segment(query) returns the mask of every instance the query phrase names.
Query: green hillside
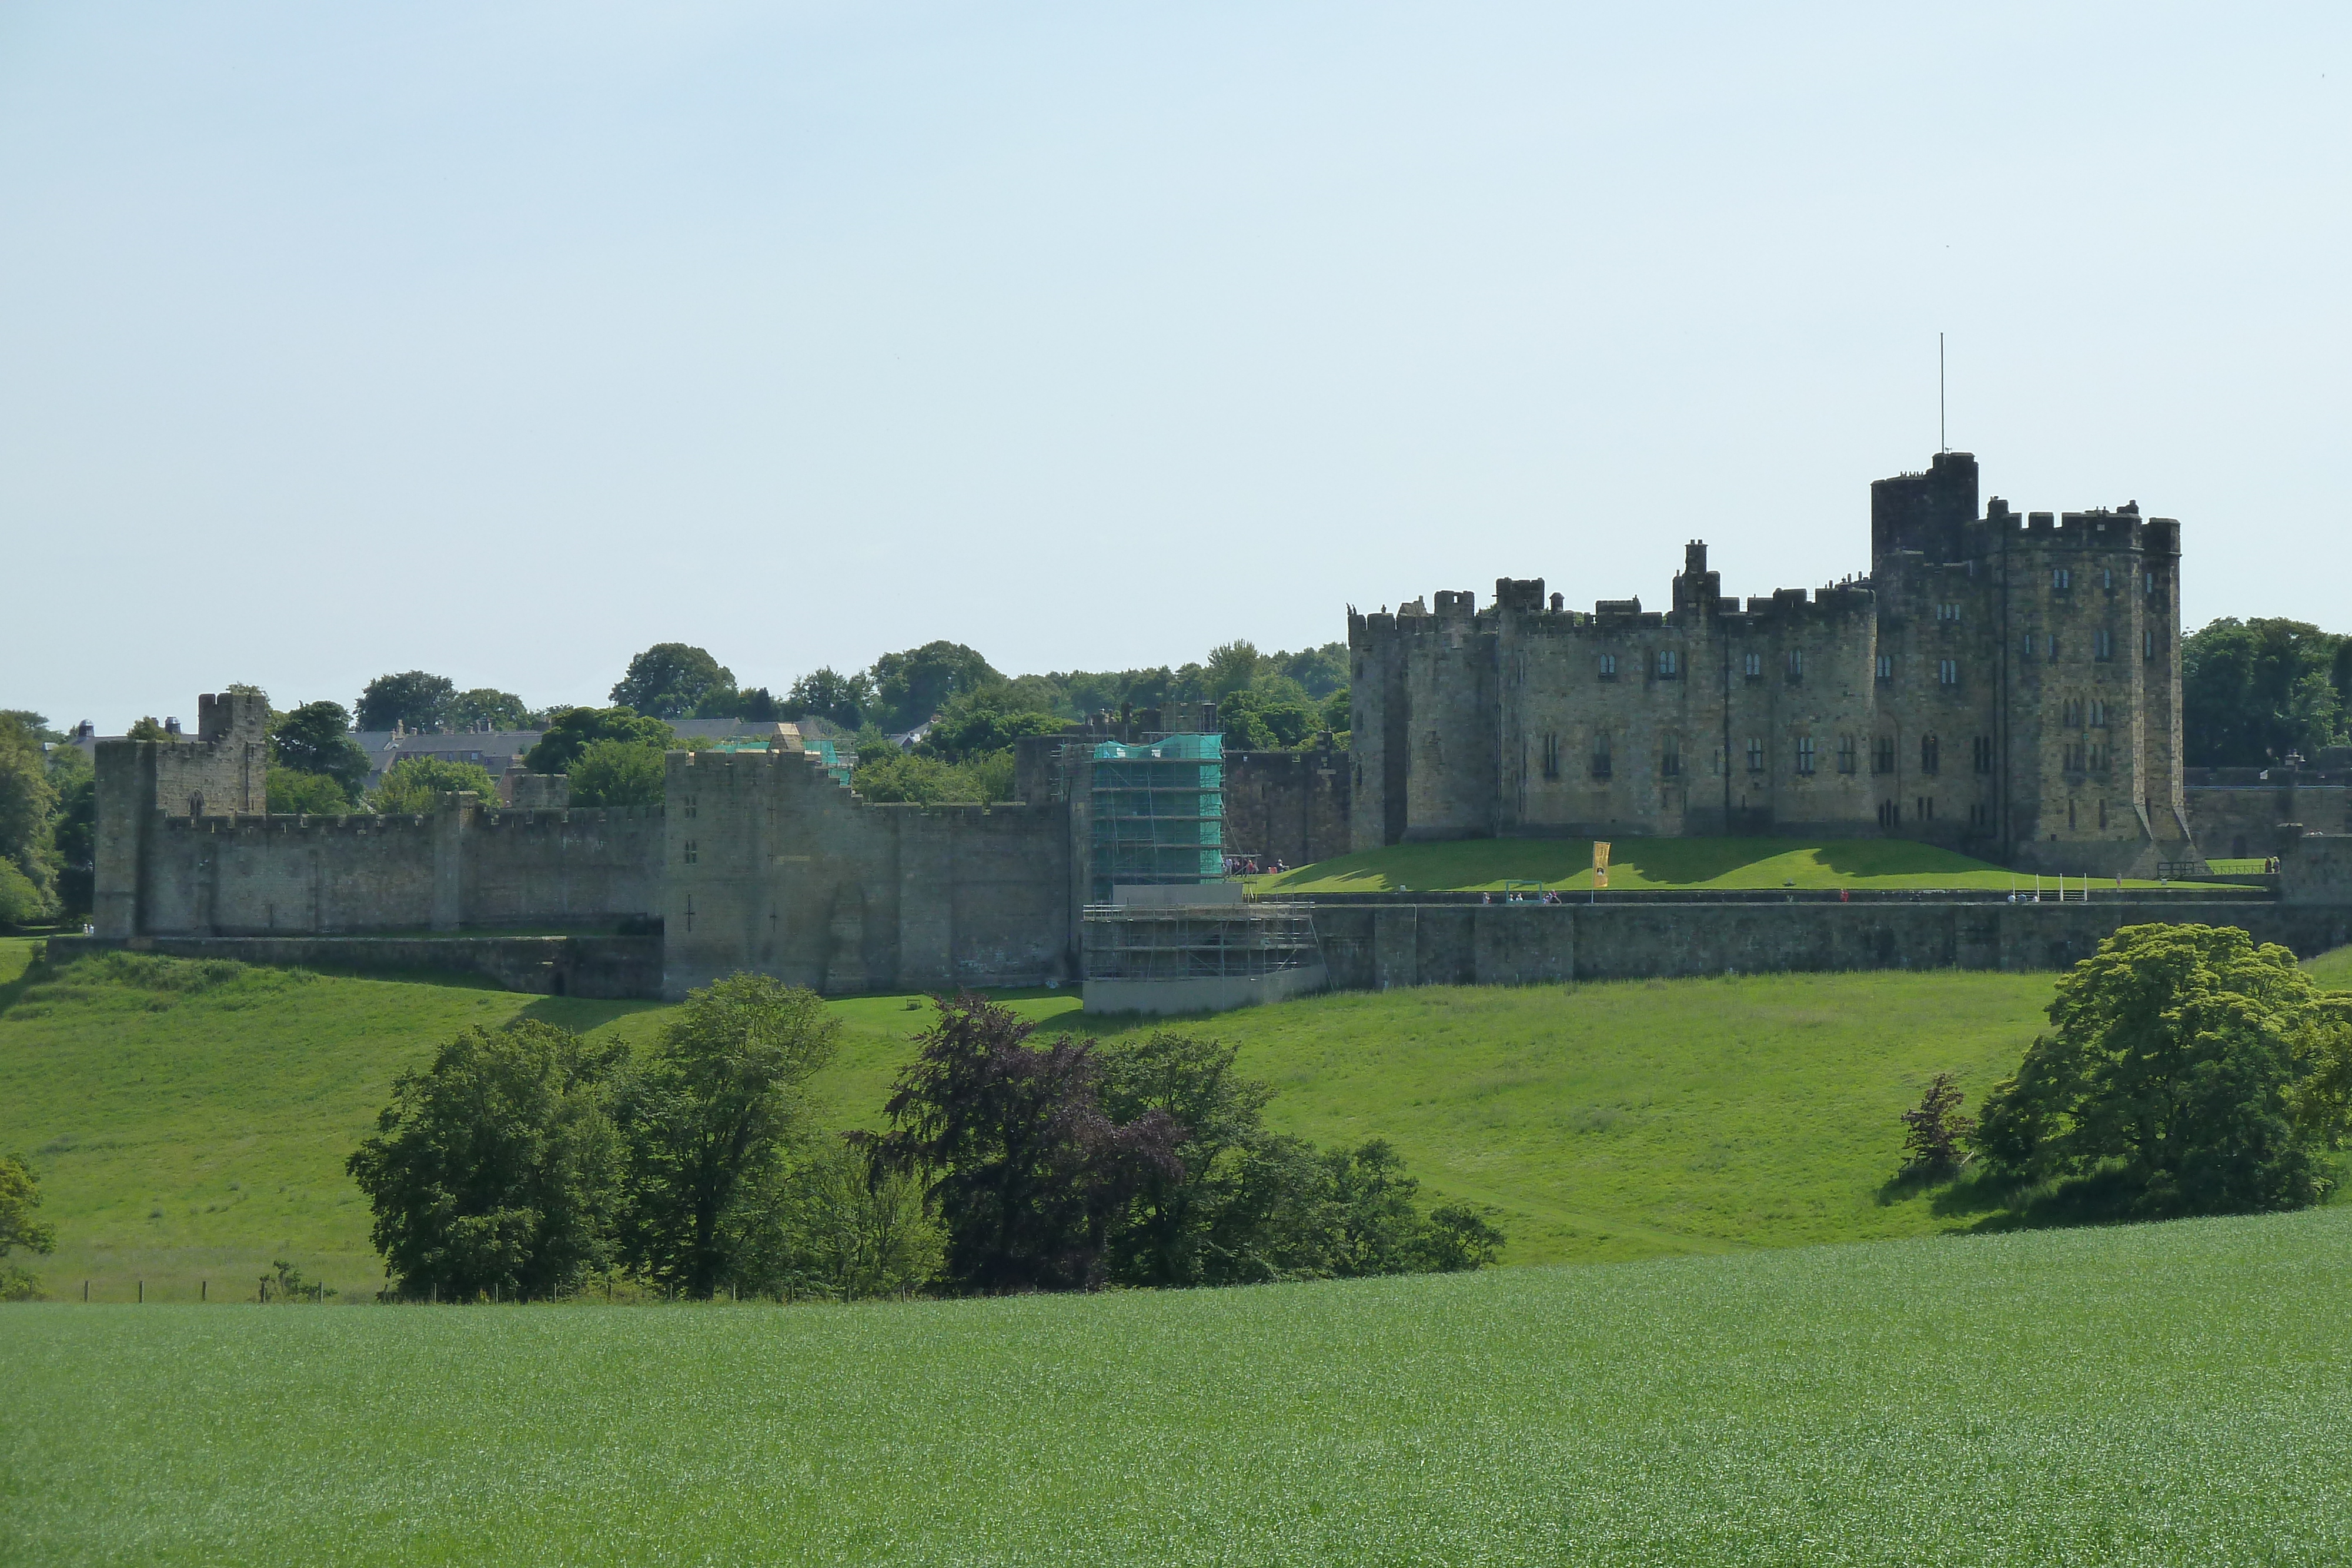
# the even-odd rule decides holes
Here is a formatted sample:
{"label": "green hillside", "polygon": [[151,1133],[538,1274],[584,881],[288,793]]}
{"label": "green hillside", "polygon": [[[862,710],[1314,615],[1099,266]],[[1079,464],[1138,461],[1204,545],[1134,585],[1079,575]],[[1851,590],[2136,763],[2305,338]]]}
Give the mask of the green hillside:
{"label": "green hillside", "polygon": [[[1928,1197],[1882,1192],[1900,1143],[1895,1117],[1936,1070],[1958,1071],[1972,1100],[2014,1063],[2052,990],[2050,976],[1946,972],[1755,977],[1515,988],[1427,988],[1316,997],[1189,1024],[1240,1044],[1244,1069],[1274,1083],[1273,1124],[1328,1144],[1390,1137],[1433,1197],[1493,1205],[1510,1236],[1512,1263],[1628,1259],[1917,1234],[1973,1224],[1975,1216],[1936,1212]],[[287,1256],[355,1297],[378,1283],[365,1207],[341,1165],[386,1099],[390,1080],[464,1025],[528,1016],[642,1040],[659,1021],[659,1004],[532,998],[457,983],[331,977],[113,955],[41,983],[0,979],[0,1148],[26,1152],[39,1170],[61,1249],[38,1264],[52,1293],[127,1301],[144,1278],[152,1300],[194,1299],[200,1281],[245,1296],[273,1257]],[[929,1009],[918,998],[876,996],[832,1003],[848,1026],[841,1056],[813,1087],[834,1126],[870,1125]],[[1138,1024],[1082,1020],[1068,991],[1012,998],[1029,1017],[1099,1033]],[[2352,983],[2350,950],[2319,962],[2331,983]],[[22,968],[24,944],[0,945],[0,977]]]}
{"label": "green hillside", "polygon": [[0,1424],[0,1560],[30,1563],[515,1563],[2085,1564],[2335,1563],[2352,1559],[2352,1210],[1327,1284],[843,1307],[0,1307],[8,1418]]}
{"label": "green hillside", "polygon": [[[1610,886],[1612,890],[1691,888],[1961,888],[2006,890],[2035,880],[1935,846],[1895,840],[1858,839],[1808,844],[1784,838],[1643,838],[1612,841]],[[1539,883],[1556,890],[1592,887],[1592,840],[1486,839],[1407,844],[1327,860],[1276,876],[1250,879],[1258,893],[1502,890],[1507,881]],[[2126,888],[2158,884],[2126,879]]]}

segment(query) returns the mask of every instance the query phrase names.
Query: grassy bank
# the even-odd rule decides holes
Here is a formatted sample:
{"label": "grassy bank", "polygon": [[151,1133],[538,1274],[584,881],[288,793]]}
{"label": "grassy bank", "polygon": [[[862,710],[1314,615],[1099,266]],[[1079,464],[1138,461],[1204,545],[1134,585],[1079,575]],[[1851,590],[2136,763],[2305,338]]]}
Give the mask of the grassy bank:
{"label": "grassy bank", "polygon": [[[1237,1043],[1244,1070],[1276,1086],[1270,1122],[1326,1145],[1389,1137],[1434,1198],[1491,1205],[1510,1235],[1509,1262],[1617,1260],[1926,1234],[1979,1222],[1951,1197],[1885,1186],[1900,1145],[1896,1117],[1936,1070],[1958,1071],[1972,1102],[2015,1062],[2052,991],[2048,975],[1887,972],[1341,994],[1301,999],[1188,1025]],[[273,1258],[284,1256],[354,1300],[378,1288],[366,1208],[342,1166],[386,1099],[391,1080],[462,1027],[528,1016],[643,1042],[661,1020],[659,1004],[532,998],[458,983],[341,977],[123,956],[35,984],[0,979],[0,1145],[33,1157],[61,1249],[37,1263],[53,1296],[129,1301],[142,1287],[154,1301],[248,1298]],[[831,1126],[871,1125],[929,1009],[915,997],[866,997],[831,1003],[846,1026],[840,1056],[812,1086]],[[1037,992],[1011,999],[1046,1026],[1114,1034],[1139,1022],[1079,1019],[1070,992]],[[2350,949],[2314,965],[2326,983],[2352,986]]]}
{"label": "grassy bank", "polygon": [[2324,1563],[2352,1556],[2351,1324],[2337,1308],[2352,1282],[2352,1211],[1322,1285],[840,1308],[0,1308],[11,1419],[0,1426],[0,1558],[10,1561],[1194,1563]]}
{"label": "grassy bank", "polygon": [[[1610,887],[1618,890],[1721,888],[1989,889],[2004,891],[2021,884],[2017,873],[1949,851],[1906,841],[1863,839],[1806,844],[1785,838],[1647,838],[1612,841]],[[1592,840],[1489,839],[1408,844],[1323,861],[1277,876],[1252,879],[1258,893],[1502,890],[1507,881],[1531,882],[1554,889],[1591,889]],[[2126,888],[2154,887],[2158,883],[2126,879]]]}

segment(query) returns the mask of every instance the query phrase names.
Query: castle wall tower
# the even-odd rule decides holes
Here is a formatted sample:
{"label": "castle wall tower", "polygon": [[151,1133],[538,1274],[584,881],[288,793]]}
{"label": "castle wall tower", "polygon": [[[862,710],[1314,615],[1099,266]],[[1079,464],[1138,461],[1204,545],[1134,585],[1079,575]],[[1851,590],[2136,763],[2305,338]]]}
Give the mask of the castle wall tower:
{"label": "castle wall tower", "polygon": [[226,693],[200,695],[197,737],[194,739],[139,740],[118,738],[100,741],[95,750],[98,831],[92,921],[100,936],[123,937],[138,935],[149,844],[160,820],[257,813],[266,810],[268,700],[256,693]]}

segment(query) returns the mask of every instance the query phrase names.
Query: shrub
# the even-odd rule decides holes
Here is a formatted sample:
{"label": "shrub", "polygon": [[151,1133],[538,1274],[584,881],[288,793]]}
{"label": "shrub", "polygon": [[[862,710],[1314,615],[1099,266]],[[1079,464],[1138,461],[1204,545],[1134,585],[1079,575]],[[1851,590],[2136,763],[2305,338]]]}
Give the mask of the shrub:
{"label": "shrub", "polygon": [[380,813],[396,815],[425,814],[437,809],[442,793],[471,791],[491,805],[498,804],[497,782],[488,771],[478,764],[437,757],[421,756],[401,759],[387,769],[376,790],[368,798],[371,809]]}
{"label": "shrub", "polygon": [[570,765],[570,803],[576,806],[630,806],[660,804],[665,797],[665,753],[661,746],[608,739],[591,742]]}

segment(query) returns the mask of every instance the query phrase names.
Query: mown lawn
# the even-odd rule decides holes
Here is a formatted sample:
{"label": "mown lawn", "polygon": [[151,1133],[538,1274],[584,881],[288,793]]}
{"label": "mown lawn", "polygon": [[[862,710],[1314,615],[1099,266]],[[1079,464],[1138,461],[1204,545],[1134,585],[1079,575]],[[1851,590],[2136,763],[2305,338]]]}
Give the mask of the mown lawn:
{"label": "mown lawn", "polygon": [[2276,1218],[1971,1238],[1333,1284],[832,1308],[0,1307],[0,1559],[7,1562],[1208,1563],[2324,1564],[2352,1561],[2352,1210]]}
{"label": "mown lawn", "polygon": [[[2034,879],[1935,846],[1894,840],[1851,840],[1805,845],[1786,838],[1642,838],[1612,841],[1609,885],[1612,890],[1695,888],[2007,889],[2034,886]],[[1550,889],[1591,889],[1592,840],[1489,839],[1407,844],[1327,860],[1278,875],[1249,879],[1255,893],[1264,894],[1343,892],[1502,890],[1507,881],[1539,883]],[[2126,888],[2154,887],[2158,883],[2126,879]]]}

